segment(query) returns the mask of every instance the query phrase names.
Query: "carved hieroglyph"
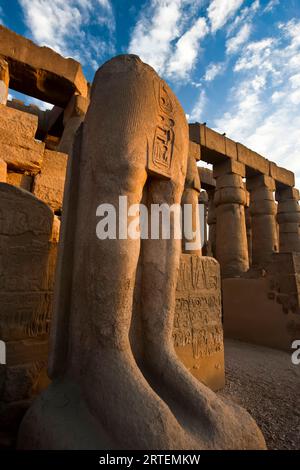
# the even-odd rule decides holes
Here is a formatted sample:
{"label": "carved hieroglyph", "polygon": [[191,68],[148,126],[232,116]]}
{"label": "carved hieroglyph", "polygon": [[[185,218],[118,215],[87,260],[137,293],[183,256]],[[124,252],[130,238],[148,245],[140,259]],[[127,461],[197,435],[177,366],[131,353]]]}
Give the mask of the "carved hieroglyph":
{"label": "carved hieroglyph", "polygon": [[[180,204],[187,170],[188,142],[188,127],[184,113],[175,95],[153,70],[136,56],[122,55],[104,64],[96,74],[91,93],[91,102],[84,122],[77,135],[72,156],[69,160],[63,210],[61,247],[57,272],[54,317],[51,330],[53,344],[50,359],[51,386],[39,397],[24,418],[19,435],[19,448],[170,449],[234,448],[264,448],[264,439],[251,417],[239,407],[225,403],[190,374],[174,353],[173,330],[176,286],[181,250],[181,240],[116,238],[99,239],[96,235],[97,208],[101,204],[112,204],[118,210],[119,195],[128,196],[128,205],[146,202],[149,210],[152,204]],[[132,320],[134,298],[138,299],[141,328],[139,337],[129,336]],[[142,353],[137,356],[134,344],[140,340],[143,344]],[[171,234],[175,226],[171,219]],[[137,283],[137,271],[142,282]]]}
{"label": "carved hieroglyph", "polygon": [[221,317],[221,295],[220,272],[218,263],[214,258],[182,254],[177,285],[173,338],[176,352],[186,366],[194,376],[202,381],[213,389],[220,388],[224,383],[224,360],[223,331]]}

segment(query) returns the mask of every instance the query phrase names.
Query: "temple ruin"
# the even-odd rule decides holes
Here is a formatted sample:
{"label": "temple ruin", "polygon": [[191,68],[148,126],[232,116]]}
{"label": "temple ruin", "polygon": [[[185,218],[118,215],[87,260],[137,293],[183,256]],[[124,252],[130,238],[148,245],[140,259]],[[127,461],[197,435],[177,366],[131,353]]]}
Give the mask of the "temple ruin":
{"label": "temple ruin", "polygon": [[[180,105],[170,89],[151,69],[134,56],[121,56],[100,67],[91,89],[78,62],[63,57],[46,47],[40,47],[0,25],[0,339],[6,342],[7,363],[0,366],[0,447],[14,447],[20,422],[35,397],[39,397],[23,422],[19,444],[23,448],[32,448],[35,438],[31,422],[39,422],[41,439],[36,448],[53,448],[57,445],[44,420],[60,423],[53,400],[62,403],[67,398],[66,414],[74,412],[83,389],[98,387],[103,398],[117,392],[113,372],[118,371],[122,385],[128,392],[135,382],[137,392],[150,407],[133,412],[144,437],[135,435],[129,418],[120,405],[115,411],[93,402],[88,393],[81,404],[78,420],[83,432],[64,440],[71,429],[62,427],[61,446],[67,448],[133,448],[221,448],[249,448],[264,448],[263,438],[252,419],[242,410],[226,408],[209,388],[215,391],[223,387],[225,381],[223,336],[288,351],[300,332],[300,209],[294,174],[255,152],[202,124],[186,124]],[[168,183],[172,179],[171,163],[177,166],[176,197],[179,203],[203,204],[204,247],[187,253],[183,246],[149,242],[142,255],[134,245],[118,245],[118,257],[115,244],[96,243],[88,229],[86,239],[81,235],[88,223],[89,205],[116,198],[118,189],[127,180],[124,191],[135,203],[145,197],[157,204],[171,201]],[[147,174],[131,162],[122,161],[122,149],[133,153],[142,148],[142,137],[136,130],[136,122],[143,120],[149,136],[154,136],[153,158],[148,161]],[[44,111],[15,99],[8,100],[9,88],[52,104],[53,109]],[[123,342],[135,359],[117,364],[117,356],[111,356],[103,345],[109,344],[117,350]],[[106,413],[116,429],[121,416],[125,424],[121,435],[110,434],[99,417]],[[165,423],[164,429],[146,427],[152,405]],[[148,80],[153,80],[157,105],[150,91],[145,93],[148,106],[139,107],[140,87],[148,87]],[[97,340],[107,355],[107,368],[99,370]],[[102,167],[96,157],[97,148],[105,155],[109,149],[112,160]],[[95,312],[100,301],[106,321],[103,331]],[[112,97],[103,93],[108,79],[115,92]],[[90,305],[91,316],[88,321],[81,316],[85,305]],[[211,436],[201,428],[201,419],[213,427]],[[118,105],[130,115],[124,131],[123,114],[118,112]],[[173,318],[172,329],[160,319],[162,310],[167,318]],[[217,405],[212,415],[203,404],[204,400]],[[113,327],[109,322],[112,311],[120,314]],[[103,390],[99,374],[107,377],[108,388]],[[179,402],[187,399],[190,408],[184,413]],[[49,415],[42,414],[43,400],[49,403]],[[145,79],[135,84],[136,67]],[[46,372],[51,331],[49,378]],[[79,378],[83,367],[87,367],[85,383]],[[101,250],[101,263],[90,264]],[[136,262],[127,260],[125,253],[128,248]],[[79,198],[79,188],[89,188],[84,197]],[[159,124],[153,109],[158,105]],[[131,370],[132,383],[124,377]],[[57,380],[63,378],[64,387],[57,386]],[[94,278],[101,282],[101,289],[96,288]],[[142,312],[151,312],[156,322]],[[177,357],[168,352],[174,346]],[[179,146],[173,149],[174,135]],[[127,95],[118,91],[123,86]],[[58,243],[60,252],[57,264]],[[128,432],[133,440],[128,442]]]}

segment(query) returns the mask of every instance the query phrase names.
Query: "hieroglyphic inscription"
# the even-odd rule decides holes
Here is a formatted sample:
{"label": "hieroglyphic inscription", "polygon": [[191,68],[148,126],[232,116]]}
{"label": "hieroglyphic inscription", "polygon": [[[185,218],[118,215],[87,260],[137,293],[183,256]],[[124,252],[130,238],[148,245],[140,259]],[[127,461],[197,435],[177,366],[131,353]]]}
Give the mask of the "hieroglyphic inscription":
{"label": "hieroglyphic inscription", "polygon": [[221,295],[219,265],[213,258],[183,254],[181,260],[177,285],[176,302],[173,336],[174,340],[174,345],[183,347],[188,345],[192,346],[193,357],[197,359],[223,350],[223,332],[221,318]]}
{"label": "hieroglyphic inscription", "polygon": [[154,137],[152,157],[149,162],[149,170],[162,176],[171,177],[171,168],[173,152],[174,138],[174,111],[172,102],[169,96],[164,82],[160,80],[158,99],[159,113],[158,117],[159,121],[156,128]]}
{"label": "hieroglyphic inscription", "polygon": [[13,186],[2,183],[0,187],[0,337],[6,339],[17,339],[47,334],[50,319],[52,299],[53,276],[55,257],[54,246],[50,243],[53,218],[51,210],[43,203],[29,193]]}

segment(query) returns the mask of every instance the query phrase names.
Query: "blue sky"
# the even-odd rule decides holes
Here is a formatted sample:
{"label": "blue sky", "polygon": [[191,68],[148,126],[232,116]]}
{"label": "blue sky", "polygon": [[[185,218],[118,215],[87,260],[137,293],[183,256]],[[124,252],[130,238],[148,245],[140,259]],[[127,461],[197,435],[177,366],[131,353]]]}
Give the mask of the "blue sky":
{"label": "blue sky", "polygon": [[76,58],[82,63],[87,78],[91,81],[98,66],[115,54],[131,52],[137,54],[156,69],[161,76],[166,79],[178,96],[190,121],[207,122],[207,125],[247,145],[273,161],[294,171],[297,175],[297,184],[300,185],[300,0],[85,0],[0,0],[0,20],[4,25],[42,45],[47,45],[64,55]]}

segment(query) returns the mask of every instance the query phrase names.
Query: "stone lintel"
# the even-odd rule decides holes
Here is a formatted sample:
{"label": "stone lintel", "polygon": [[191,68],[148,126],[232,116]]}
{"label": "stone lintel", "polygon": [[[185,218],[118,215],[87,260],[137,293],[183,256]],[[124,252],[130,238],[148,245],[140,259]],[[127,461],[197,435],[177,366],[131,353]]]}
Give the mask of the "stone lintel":
{"label": "stone lintel", "polygon": [[243,145],[237,142],[237,155],[238,161],[244,164],[253,171],[253,170],[262,174],[269,175],[269,161],[265,158]]}
{"label": "stone lintel", "polygon": [[213,190],[216,186],[216,181],[214,177],[213,176],[213,171],[208,168],[203,167],[199,166],[198,169],[199,176],[202,188],[208,190],[212,189]]}
{"label": "stone lintel", "polygon": [[84,96],[88,96],[88,85],[83,73],[80,63],[70,58],[66,59],[48,47],[40,47],[29,40],[0,25],[0,53],[9,64],[10,80],[10,87],[15,90],[56,105],[65,107],[74,93],[80,94]]}

